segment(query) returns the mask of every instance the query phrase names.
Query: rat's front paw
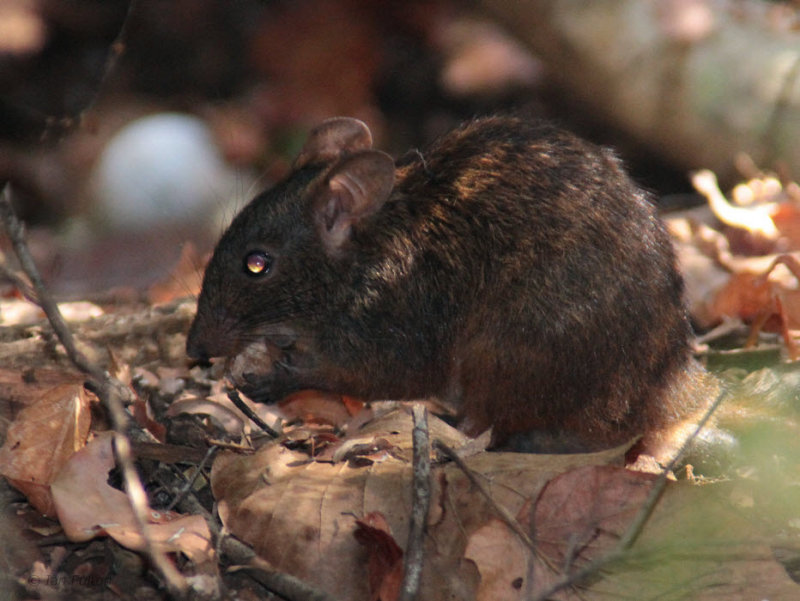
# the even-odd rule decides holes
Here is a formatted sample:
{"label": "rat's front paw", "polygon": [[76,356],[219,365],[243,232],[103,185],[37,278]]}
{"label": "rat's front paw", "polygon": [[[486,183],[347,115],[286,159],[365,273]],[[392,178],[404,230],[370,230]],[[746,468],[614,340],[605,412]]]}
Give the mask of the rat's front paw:
{"label": "rat's front paw", "polygon": [[233,385],[254,401],[268,403],[276,402],[300,388],[298,381],[296,370],[293,365],[293,357],[273,343],[267,342],[255,342],[246,347],[242,352],[231,360],[228,365],[228,375]]}
{"label": "rat's front paw", "polygon": [[270,382],[274,376],[274,367],[279,352],[275,347],[264,342],[254,342],[249,345],[240,353],[228,361],[228,376],[234,386],[243,392],[254,401],[265,402],[279,400],[272,396]]}

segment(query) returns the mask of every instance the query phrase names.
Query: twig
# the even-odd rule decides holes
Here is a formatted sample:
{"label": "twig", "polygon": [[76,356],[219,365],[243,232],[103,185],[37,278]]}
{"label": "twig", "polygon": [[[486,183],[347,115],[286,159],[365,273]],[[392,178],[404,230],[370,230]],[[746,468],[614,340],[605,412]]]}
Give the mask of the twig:
{"label": "twig", "polygon": [[210,446],[200,464],[195,469],[192,477],[186,480],[184,486],[178,492],[166,509],[171,510],[181,502],[193,490],[195,482],[202,473],[208,463],[214,456],[218,448],[215,446]]}
{"label": "twig", "polygon": [[249,575],[255,580],[271,591],[288,601],[337,601],[334,597],[325,592],[315,588],[303,581],[289,574],[270,570],[261,565],[257,557],[250,565]]}
{"label": "twig", "polygon": [[[179,499],[175,505],[180,513],[194,515],[201,515],[206,521],[213,538],[217,539],[220,535],[220,529],[218,524],[212,515],[201,503],[193,490],[189,490],[188,494]],[[162,486],[169,490],[176,490],[181,488],[185,484],[186,480],[175,466],[171,466],[161,463],[152,474],[153,478]]]}
{"label": "twig", "polygon": [[267,424],[242,400],[237,390],[232,390],[228,392],[228,397],[238,409],[242,412],[261,429],[273,438],[277,438],[281,435],[274,429]]}
{"label": "twig", "polygon": [[11,282],[26,299],[38,305],[39,304],[34,290],[29,280],[19,273],[12,269],[6,264],[4,255],[0,251],[0,276]]}
{"label": "twig", "polygon": [[639,510],[635,518],[619,541],[616,547],[604,556],[589,563],[582,568],[559,581],[529,601],[547,601],[556,593],[563,589],[576,584],[585,578],[599,571],[605,566],[623,558],[639,537],[662,495],[668,482],[668,474],[672,472],[678,463],[720,405],[728,396],[727,391],[723,390],[706,412],[691,435],[689,436],[653,485],[647,498]]}
{"label": "twig", "polygon": [[291,575],[273,570],[264,560],[258,557],[252,549],[234,537],[227,535],[221,535],[220,545],[225,556],[234,563],[241,565],[248,575],[267,589],[277,594],[288,601],[337,601],[334,597],[323,591],[319,590]]}
{"label": "twig", "polygon": [[103,68],[92,95],[79,112],[71,115],[65,115],[60,118],[47,117],[46,124],[41,139],[47,139],[51,136],[57,140],[61,140],[76,127],[82,124],[85,116],[96,104],[102,90],[109,77],[116,67],[125,49],[125,43],[132,14],[134,13],[138,0],[129,0],[128,8],[119,31],[110,45]]}
{"label": "twig", "polygon": [[11,201],[11,184],[6,184],[0,196],[0,217],[11,241],[21,267],[30,280],[39,305],[43,309],[57,336],[61,340],[70,359],[80,370],[89,375],[99,382],[103,380],[102,371],[91,363],[76,347],[72,334],[62,317],[55,302],[46,291],[38,270],[25,242],[24,225],[16,218]]}
{"label": "twig", "polygon": [[104,66],[102,74],[97,84],[96,88],[97,92],[78,115],[79,124],[85,113],[92,109],[96,103],[100,92],[104,86],[110,75],[115,69],[125,49],[125,43],[132,14],[134,13],[138,0],[129,0],[128,9],[117,35],[111,44]]}
{"label": "twig", "polygon": [[441,452],[455,463],[467,477],[472,485],[474,485],[494,510],[501,518],[515,533],[525,545],[530,549],[532,553],[536,553],[536,548],[534,542],[512,514],[504,507],[495,502],[486,486],[478,479],[474,473],[463,461],[454,450],[437,438],[434,442],[434,448]]}
{"label": "twig", "polygon": [[428,428],[427,411],[423,405],[415,404],[412,409],[414,427],[412,432],[413,448],[413,469],[412,510],[410,518],[409,533],[405,557],[403,582],[399,599],[403,601],[413,601],[419,592],[424,554],[424,539],[431,497],[431,483],[430,442]]}
{"label": "twig", "polygon": [[0,196],[0,216],[21,266],[30,280],[39,303],[71,361],[90,378],[98,395],[108,410],[114,429],[114,446],[117,462],[121,469],[128,498],[140,532],[145,543],[145,552],[164,578],[170,591],[176,596],[182,597],[187,589],[187,582],[148,535],[148,515],[147,496],[135,468],[128,438],[126,434],[129,421],[123,403],[133,401],[131,390],[104,370],[94,364],[76,347],[74,339],[55,302],[45,287],[34,261],[25,242],[24,227],[17,217],[12,207],[10,185],[6,184]]}

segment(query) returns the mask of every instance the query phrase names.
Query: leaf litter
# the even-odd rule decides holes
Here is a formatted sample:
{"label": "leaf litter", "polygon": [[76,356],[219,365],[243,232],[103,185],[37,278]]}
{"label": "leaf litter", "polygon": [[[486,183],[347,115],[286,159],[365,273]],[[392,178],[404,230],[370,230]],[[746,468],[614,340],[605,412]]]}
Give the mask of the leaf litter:
{"label": "leaf litter", "polygon": [[[191,313],[177,297],[182,290],[167,286],[151,291],[163,309],[143,308],[144,318],[125,308],[127,324],[110,337],[104,333],[121,307],[103,307],[104,316],[90,318],[73,327],[88,340],[106,340],[110,368],[121,373],[136,392],[134,418],[155,444],[170,443],[170,461],[186,478],[185,487],[209,508],[216,502],[223,525],[272,565],[341,598],[393,600],[398,594],[411,498],[411,420],[401,403],[373,403],[307,390],[274,407],[250,404],[269,424],[283,420],[283,439],[270,443],[227,398],[224,376],[219,367],[187,369],[181,346]],[[622,468],[623,448],[595,454],[551,456],[491,452],[435,418],[431,423],[432,436],[461,451],[466,464],[490,491],[491,501],[481,495],[457,466],[439,461],[434,469],[422,588],[424,599],[531,599],[568,573],[605,556],[634,519],[655,476]],[[740,393],[721,423],[748,422],[742,446],[751,445],[746,458],[718,481],[693,480],[671,483],[631,553],[553,595],[555,599],[682,598],[713,599],[797,599],[792,563],[799,554],[794,514],[797,498],[790,483],[796,479],[796,396],[792,364],[722,374]],[[58,516],[58,526],[36,525],[30,513],[19,513],[31,535],[49,537],[57,526],[70,541],[86,541],[107,536],[126,548],[140,550],[143,543],[124,492],[111,484],[114,471],[111,437],[93,398],[60,356],[52,357],[21,375],[19,370],[0,371],[0,390],[4,397],[5,444],[0,451],[0,470],[42,515]],[[738,330],[753,346],[770,339],[790,358],[798,324],[796,250],[800,247],[793,187],[762,182],[770,197],[751,194],[760,214],[774,220],[774,233],[761,228],[739,232],[734,222],[668,217],[683,257],[693,253],[715,269],[717,288],[694,297],[709,328],[731,319],[748,325]],[[154,491],[149,514],[148,536],[198,573],[219,577],[213,535],[200,513],[174,512]],[[202,449],[215,445],[230,449],[218,452],[210,471],[184,459],[180,444]],[[61,559],[19,567],[20,573],[57,574],[73,551],[59,546]],[[496,510],[505,507],[535,543],[531,550]],[[779,423],[781,468],[774,467],[775,448],[758,444]],[[24,322],[5,326],[24,333],[35,346],[42,337],[41,325]],[[181,281],[194,281],[186,270],[198,260],[187,252],[178,271]],[[171,500],[179,492],[159,485],[152,470],[144,475]]]}

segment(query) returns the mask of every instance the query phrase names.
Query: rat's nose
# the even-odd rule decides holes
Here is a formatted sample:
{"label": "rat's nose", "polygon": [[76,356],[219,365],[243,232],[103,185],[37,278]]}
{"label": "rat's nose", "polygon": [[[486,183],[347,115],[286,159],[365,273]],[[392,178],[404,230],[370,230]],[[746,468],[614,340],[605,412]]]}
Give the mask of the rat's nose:
{"label": "rat's nose", "polygon": [[186,352],[189,358],[206,363],[213,357],[233,357],[240,349],[240,343],[238,331],[231,323],[232,319],[226,318],[209,317],[199,310],[188,332],[186,343]]}
{"label": "rat's nose", "polygon": [[208,340],[213,340],[208,334],[208,329],[201,324],[196,316],[190,327],[186,341],[186,352],[189,358],[201,362],[208,362],[212,357],[217,355],[211,345],[208,344]]}
{"label": "rat's nose", "polygon": [[196,330],[193,325],[187,337],[186,344],[186,350],[187,356],[191,359],[202,362],[209,362],[210,356],[205,346],[196,334]]}

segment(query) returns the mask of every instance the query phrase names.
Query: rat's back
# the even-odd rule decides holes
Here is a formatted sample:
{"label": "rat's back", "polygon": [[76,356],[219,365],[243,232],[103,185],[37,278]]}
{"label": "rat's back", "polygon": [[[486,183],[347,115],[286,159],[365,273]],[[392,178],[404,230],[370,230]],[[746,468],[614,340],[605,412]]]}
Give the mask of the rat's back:
{"label": "rat's back", "polygon": [[[426,152],[412,154],[398,169],[398,181],[385,215],[376,215],[378,233],[391,228],[390,222],[402,223],[401,238],[413,241],[404,254],[408,277],[403,287],[419,297],[411,304],[427,308],[415,317],[432,331],[443,318],[451,321],[444,390],[458,403],[474,433],[492,425],[499,439],[524,430],[571,433],[599,446],[618,443],[665,424],[687,400],[673,394],[691,370],[690,328],[682,300],[683,287],[671,243],[648,198],[623,171],[614,155],[553,126],[514,118],[496,117],[473,121],[446,136]],[[408,255],[418,257],[410,270]]]}

